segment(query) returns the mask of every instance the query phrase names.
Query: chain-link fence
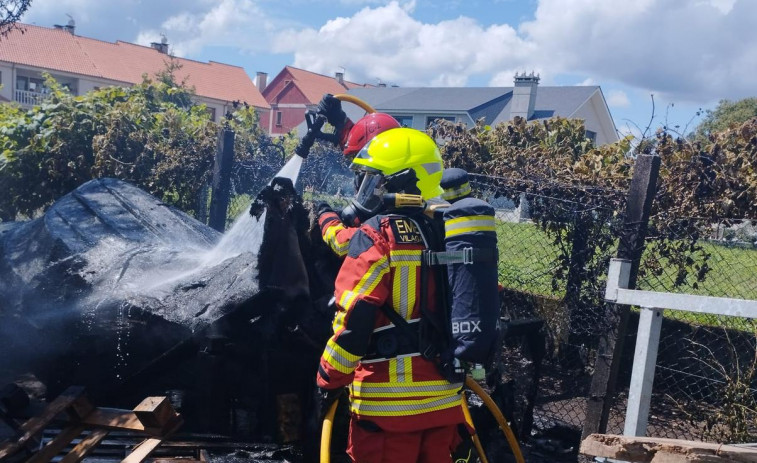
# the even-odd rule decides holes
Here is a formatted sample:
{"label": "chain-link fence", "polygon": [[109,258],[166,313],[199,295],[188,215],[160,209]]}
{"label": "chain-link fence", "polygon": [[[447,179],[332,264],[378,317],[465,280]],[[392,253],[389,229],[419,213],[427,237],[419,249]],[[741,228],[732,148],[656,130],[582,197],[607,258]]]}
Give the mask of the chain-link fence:
{"label": "chain-link fence", "polygon": [[[625,197],[626,192],[594,190],[574,185],[557,185],[551,180],[532,179],[533,186],[525,192],[503,187],[504,179],[481,175],[471,175],[474,193],[495,205],[499,238],[500,264],[499,278],[504,290],[504,307],[514,336],[510,336],[505,348],[505,375],[515,387],[514,421],[522,427],[521,438],[549,437],[574,444],[579,441],[586,416],[586,405],[599,335],[609,329],[614,314],[607,312],[613,308],[603,302],[607,263],[617,250],[616,240],[623,222],[622,214],[612,208],[595,206],[597,194]],[[544,328],[538,332],[519,332],[520,325],[534,319],[544,320]],[[585,195],[586,201],[569,200],[555,191],[576,190]],[[528,400],[533,400],[533,426],[529,432]],[[538,343],[542,343],[543,351],[537,348]]]}
{"label": "chain-link fence", "polygon": [[[668,310],[662,325],[647,434],[651,436],[720,442],[754,442],[757,436],[757,324],[753,319]],[[647,267],[639,274],[638,289],[729,298],[757,300],[757,230],[750,220],[724,220],[714,221],[692,218],[682,218],[662,228],[653,226],[644,258]],[[656,245],[657,235],[673,236],[672,245],[682,244],[686,246],[682,261],[676,261]],[[635,342],[636,327],[630,325],[624,355],[630,366]],[[619,414],[624,410],[626,396],[623,392],[615,405]],[[628,385],[630,373],[629,367],[619,379],[619,384]],[[607,432],[621,432],[623,427],[617,427]]]}
{"label": "chain-link fence", "polygon": [[[198,213],[196,219],[208,224],[212,196],[214,192],[228,197],[225,229],[228,229],[237,218],[248,211],[251,203],[268,182],[282,170],[288,161],[286,153],[282,144],[261,139],[259,143],[251,146],[236,143],[229,172],[229,192],[220,191],[209,185],[203,188],[198,198]],[[340,206],[342,201],[354,194],[353,176],[349,169],[347,159],[331,144],[317,142],[313,147],[307,159],[302,162],[301,168],[291,169],[298,175],[296,187],[306,200],[317,202],[321,199],[328,199]]]}

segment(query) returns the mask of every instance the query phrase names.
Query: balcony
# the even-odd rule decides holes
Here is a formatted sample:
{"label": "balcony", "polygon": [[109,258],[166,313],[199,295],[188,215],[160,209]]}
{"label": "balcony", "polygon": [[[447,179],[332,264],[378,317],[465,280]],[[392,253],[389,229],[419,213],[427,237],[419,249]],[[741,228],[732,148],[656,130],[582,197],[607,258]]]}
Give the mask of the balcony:
{"label": "balcony", "polygon": [[50,96],[50,95],[34,91],[15,90],[15,95],[14,100],[22,105],[27,106],[31,106],[38,105],[42,102]]}

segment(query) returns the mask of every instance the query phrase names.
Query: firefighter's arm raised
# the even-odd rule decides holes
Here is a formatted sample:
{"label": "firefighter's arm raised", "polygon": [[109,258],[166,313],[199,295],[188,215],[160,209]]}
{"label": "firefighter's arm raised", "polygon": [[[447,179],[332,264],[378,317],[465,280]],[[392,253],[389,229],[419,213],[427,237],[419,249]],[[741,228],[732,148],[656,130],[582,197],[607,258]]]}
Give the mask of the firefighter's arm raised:
{"label": "firefighter's arm raised", "polygon": [[366,353],[376,321],[376,312],[380,306],[386,303],[390,295],[388,245],[379,236],[369,237],[366,230],[358,229],[350,241],[348,253],[337,277],[335,295],[338,309],[333,323],[334,333],[328,342],[321,358],[317,377],[318,387],[329,389],[345,386],[352,381],[357,364]]}
{"label": "firefighter's arm raised", "polygon": [[349,244],[352,237],[358,229],[357,227],[347,227],[344,225],[336,212],[330,211],[320,215],[318,219],[321,230],[323,240],[335,254],[341,258],[345,257],[348,251]]}

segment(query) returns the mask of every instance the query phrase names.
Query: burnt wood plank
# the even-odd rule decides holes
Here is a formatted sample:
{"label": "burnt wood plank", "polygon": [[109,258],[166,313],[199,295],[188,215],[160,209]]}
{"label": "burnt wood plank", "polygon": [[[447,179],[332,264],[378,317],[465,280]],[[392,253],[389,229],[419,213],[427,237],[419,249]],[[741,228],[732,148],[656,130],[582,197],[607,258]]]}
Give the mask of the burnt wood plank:
{"label": "burnt wood plank", "polygon": [[65,411],[77,402],[84,398],[84,388],[76,386],[67,389],[45,408],[44,412],[39,416],[31,418],[21,425],[19,430],[21,434],[16,440],[3,443],[0,447],[0,460],[20,450],[30,440],[39,433],[54,420],[56,416]]}
{"label": "burnt wood plank", "polygon": [[79,442],[59,463],[78,463],[92,451],[107,435],[109,431],[104,429],[98,429],[93,431]]}
{"label": "burnt wood plank", "polygon": [[148,438],[136,446],[132,452],[121,462],[124,463],[141,463],[145,459],[161,444],[163,439],[159,438]]}
{"label": "burnt wood plank", "polygon": [[51,440],[38,452],[26,461],[26,463],[46,463],[51,460],[67,446],[78,436],[84,431],[85,427],[80,425],[75,424],[65,428]]}
{"label": "burnt wood plank", "polygon": [[86,418],[82,420],[82,424],[111,429],[117,429],[144,432],[146,429],[137,416],[133,411],[109,408],[98,407],[89,414]]}
{"label": "burnt wood plank", "polygon": [[177,416],[175,420],[168,424],[165,431],[161,437],[153,437],[146,439],[136,446],[132,452],[121,462],[124,463],[140,463],[150,455],[163,441],[165,439],[172,434],[183,424],[183,420]]}

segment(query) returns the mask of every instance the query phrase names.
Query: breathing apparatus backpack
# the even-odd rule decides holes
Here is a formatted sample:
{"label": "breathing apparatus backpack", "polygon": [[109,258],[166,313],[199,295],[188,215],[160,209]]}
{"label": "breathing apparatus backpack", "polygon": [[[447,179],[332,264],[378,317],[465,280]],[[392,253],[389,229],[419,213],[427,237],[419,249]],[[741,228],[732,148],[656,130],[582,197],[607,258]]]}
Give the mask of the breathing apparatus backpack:
{"label": "breathing apparatus backpack", "polygon": [[[421,313],[420,333],[409,328],[409,324],[392,309],[388,307],[381,308],[393,324],[407,335],[419,337],[419,351],[427,358],[441,357],[445,374],[453,375],[454,359],[474,363],[488,364],[492,358],[500,330],[500,313],[498,289],[498,250],[493,207],[484,201],[473,198],[465,198],[449,206],[435,210],[432,219],[425,214],[416,214],[409,216],[417,222],[429,249],[423,251],[420,280],[421,288],[427,288],[431,266],[440,270],[435,272],[437,292],[444,303],[432,313],[426,305],[425,291],[421,291],[420,305]],[[412,207],[418,212],[417,205],[406,199],[414,195],[392,195],[396,210]],[[404,208],[399,204],[408,204]]]}
{"label": "breathing apparatus backpack", "polygon": [[493,207],[484,201],[473,198],[465,198],[454,203],[443,211],[444,235],[444,252],[430,251],[426,253],[425,264],[446,266],[447,284],[445,289],[448,306],[451,341],[451,349],[455,358],[472,363],[489,363],[498,338],[500,313],[498,286],[498,255],[494,213]]}

